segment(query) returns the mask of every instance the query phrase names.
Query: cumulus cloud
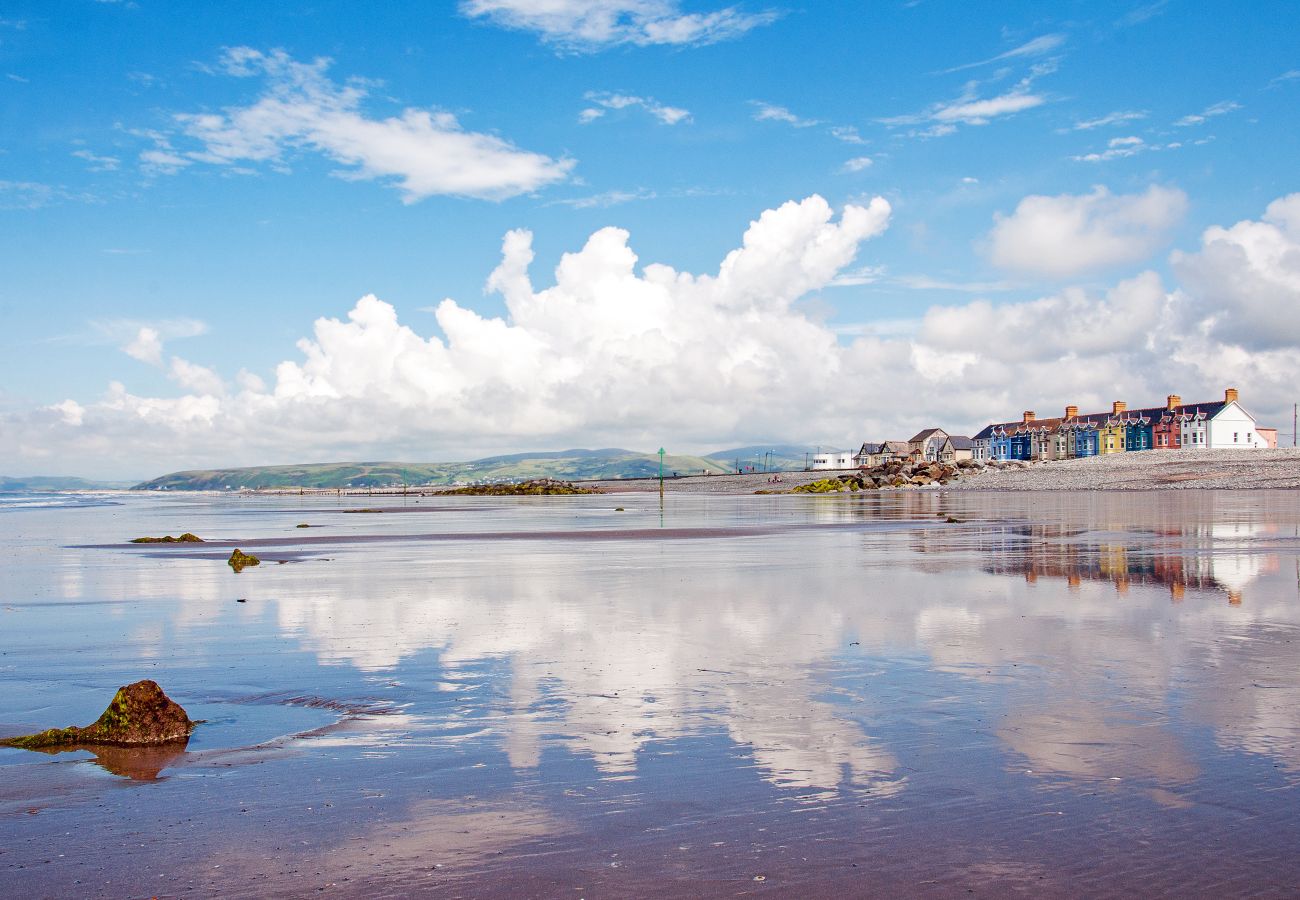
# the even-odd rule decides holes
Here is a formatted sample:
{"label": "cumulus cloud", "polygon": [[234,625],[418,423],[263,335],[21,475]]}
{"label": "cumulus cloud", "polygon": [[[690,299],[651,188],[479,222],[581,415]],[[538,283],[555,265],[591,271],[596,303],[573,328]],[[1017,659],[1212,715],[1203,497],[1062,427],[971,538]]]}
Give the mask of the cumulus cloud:
{"label": "cumulus cloud", "polygon": [[566,179],[575,162],[523,150],[494,135],[464,130],[451,112],[409,108],[397,116],[370,119],[360,108],[368,93],[366,84],[357,80],[340,85],[327,78],[328,59],[300,63],[280,49],[265,53],[244,46],[227,50],[222,60],[223,71],[236,77],[263,77],[266,90],[250,105],[212,112],[179,114],[174,118],[185,136],[201,143],[201,149],[185,151],[174,148],[169,135],[154,135],[155,148],[141,154],[142,168],[153,174],[171,174],[196,162],[225,166],[265,163],[285,170],[293,153],[316,152],[344,166],[337,174],[350,180],[377,180],[397,186],[407,204],[436,194],[499,199],[530,192]]}
{"label": "cumulus cloud", "polygon": [[1300,343],[1300,239],[1300,192],[1274,201],[1267,208],[1261,221],[1242,221],[1228,228],[1216,226],[1204,231],[1201,250],[1196,253],[1173,253],[1172,264],[1199,310],[1206,316],[1207,332],[1212,336],[1253,350],[1291,348]]}
{"label": "cumulus cloud", "polygon": [[1165,244],[1173,227],[1183,218],[1188,200],[1181,190],[1152,185],[1144,194],[1114,195],[1100,185],[1087,195],[1026,196],[1010,216],[998,215],[989,239],[989,256],[994,263],[1003,268],[1052,277],[1064,277],[1141,262]]}
{"label": "cumulus cloud", "polygon": [[[1261,220],[1206,230],[1199,250],[1173,257],[1182,285],[1170,288],[1153,272],[1140,273],[1104,291],[1071,287],[1023,302],[952,302],[896,327],[837,328],[823,324],[809,300],[840,282],[864,283],[874,271],[854,262],[863,243],[886,228],[891,210],[883,199],[845,207],[839,217],[817,196],[762,213],[712,274],[693,274],[637,259],[628,232],[606,227],[560,259],[546,287],[535,286],[533,236],[525,230],[509,231],[487,286],[504,300],[504,315],[490,318],[447,298],[434,309],[441,336],[419,335],[388,303],[367,295],[343,318],[323,317],[268,380],[241,371],[229,386],[219,373],[173,359],[166,370],[184,393],[174,397],[143,397],[114,382],[103,397],[5,415],[0,421],[0,460],[62,462],[60,468],[86,470],[88,458],[123,472],[144,450],[166,445],[174,455],[154,459],[158,469],[261,462],[271,458],[461,458],[471,452],[574,445],[677,446],[687,450],[781,438],[843,443],[899,437],[936,423],[958,432],[1014,417],[1020,409],[1078,405],[1103,408],[1115,397],[1151,403],[1173,390],[1190,399],[1212,399],[1232,383],[1265,425],[1288,411],[1300,371],[1300,333],[1285,315],[1300,306],[1300,194],[1272,203]],[[860,385],[907,385],[907,390],[858,390]]]}
{"label": "cumulus cloud", "polygon": [[771,23],[778,15],[770,11],[748,13],[735,6],[704,13],[685,13],[677,0],[460,0],[459,9],[464,16],[486,20],[505,28],[535,32],[548,44],[571,51],[590,52],[618,45],[704,45],[737,38],[753,29]]}
{"label": "cumulus cloud", "polygon": [[684,122],[689,122],[691,117],[688,110],[663,104],[653,98],[606,92],[588,92],[584,98],[594,105],[583,109],[579,115],[579,123],[587,124],[605,116],[607,111],[640,108],[665,125],[674,125]]}
{"label": "cumulus cloud", "polygon": [[861,156],[849,160],[844,163],[841,170],[846,173],[856,173],[861,172],[871,167],[874,163],[873,157],[868,156]]}
{"label": "cumulus cloud", "polygon": [[135,359],[153,365],[161,365],[162,359],[163,343],[157,330],[151,327],[146,326],[140,328],[134,338],[122,348],[125,353]]}

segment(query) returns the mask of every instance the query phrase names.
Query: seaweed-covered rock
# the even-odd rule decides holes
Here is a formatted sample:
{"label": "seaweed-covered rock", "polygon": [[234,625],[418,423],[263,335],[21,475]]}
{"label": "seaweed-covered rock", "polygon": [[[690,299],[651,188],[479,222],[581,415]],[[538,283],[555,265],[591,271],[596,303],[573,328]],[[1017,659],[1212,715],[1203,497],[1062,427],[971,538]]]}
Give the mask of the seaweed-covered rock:
{"label": "seaweed-covered rock", "polygon": [[260,559],[253,555],[243,553],[240,549],[236,548],[232,553],[228,563],[236,573],[241,572],[245,567],[252,566],[256,566],[260,564]]}
{"label": "seaweed-covered rock", "polygon": [[174,537],[169,535],[161,537],[142,537],[131,540],[131,543],[145,544],[158,543],[200,543],[204,540],[192,533],[187,532],[182,534],[178,537]]}
{"label": "seaweed-covered rock", "polygon": [[546,478],[516,483],[508,483],[484,485],[475,485],[443,491],[440,494],[494,496],[525,496],[576,495],[597,494],[602,492],[596,489],[581,487],[569,482]]}
{"label": "seaweed-covered rock", "polygon": [[827,478],[794,487],[791,492],[794,493],[833,493],[838,492],[847,488],[846,483],[836,478]]}
{"label": "seaweed-covered rock", "polygon": [[120,688],[106,710],[95,723],[84,727],[71,726],[3,740],[0,744],[25,749],[37,750],[78,745],[149,746],[183,742],[187,741],[195,726],[181,706],[170,699],[153,680],[142,680]]}

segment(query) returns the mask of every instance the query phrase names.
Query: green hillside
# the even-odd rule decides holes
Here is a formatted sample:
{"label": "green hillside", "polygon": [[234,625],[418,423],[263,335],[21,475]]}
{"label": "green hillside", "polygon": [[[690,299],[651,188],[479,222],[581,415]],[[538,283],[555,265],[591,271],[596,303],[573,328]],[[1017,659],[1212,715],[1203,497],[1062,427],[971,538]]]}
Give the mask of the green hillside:
{"label": "green hillside", "polygon": [[127,488],[131,483],[93,481],[76,477],[60,476],[36,476],[24,477],[0,476],[0,491],[83,491]]}
{"label": "green hillside", "polygon": [[[314,464],[184,471],[168,474],[137,485],[136,490],[227,490],[304,487],[319,488],[411,486],[434,486],[549,478],[569,480],[656,477],[659,471],[659,455],[613,448],[602,450],[579,450],[515,454],[457,463],[404,463],[386,462]],[[732,463],[697,456],[665,455],[664,473],[699,474],[705,471],[716,473],[732,472]]]}

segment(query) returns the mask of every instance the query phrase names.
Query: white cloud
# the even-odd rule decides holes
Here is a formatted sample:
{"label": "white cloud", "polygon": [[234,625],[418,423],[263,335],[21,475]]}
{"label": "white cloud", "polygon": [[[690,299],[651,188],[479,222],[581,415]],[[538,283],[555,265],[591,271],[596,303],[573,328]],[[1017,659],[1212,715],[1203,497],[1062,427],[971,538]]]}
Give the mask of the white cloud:
{"label": "white cloud", "polygon": [[841,170],[846,173],[856,173],[864,171],[874,165],[874,160],[869,156],[861,156],[849,160],[844,163]]}
{"label": "white cloud", "polygon": [[1051,277],[1070,277],[1086,272],[1142,262],[1165,243],[1172,228],[1180,221],[1187,207],[1187,196],[1180,190],[1152,185],[1144,194],[1113,195],[1102,186],[1085,195],[1029,196],[1020,201],[1013,215],[998,215],[990,237],[989,255],[996,266]]}
{"label": "white cloud", "polygon": [[755,109],[752,117],[757,121],[773,121],[785,123],[797,128],[804,128],[811,127],[821,124],[820,120],[806,119],[798,116],[785,107],[761,101],[754,100],[749,102]]}
{"label": "white cloud", "polygon": [[996,97],[981,99],[963,99],[950,104],[942,105],[933,110],[930,117],[938,122],[958,122],[977,125],[987,124],[992,118],[1008,115],[1036,107],[1045,102],[1045,98],[1040,95],[1016,90]]}
{"label": "white cloud", "polygon": [[1272,79],[1269,83],[1268,87],[1275,87],[1293,81],[1300,80],[1300,69],[1291,69]]}
{"label": "white cloud", "polygon": [[1174,123],[1175,127],[1188,127],[1202,124],[1211,118],[1227,114],[1242,108],[1240,104],[1234,101],[1222,101],[1208,107],[1198,114],[1193,114],[1185,116]]}
{"label": "white cloud", "polygon": [[225,72],[238,77],[263,76],[267,85],[262,95],[249,106],[229,108],[220,113],[178,114],[175,119],[185,134],[203,145],[199,151],[177,152],[167,143],[141,155],[142,164],[154,173],[171,173],[193,161],[225,166],[262,162],[285,168],[292,152],[317,152],[347,167],[336,174],[346,179],[395,182],[407,204],[436,194],[499,199],[530,192],[567,178],[574,162],[522,150],[494,135],[464,130],[451,113],[409,108],[397,116],[380,119],[368,118],[359,108],[367,95],[366,85],[355,81],[340,86],[325,76],[329,60],[299,63],[279,49],[266,53],[244,47],[227,50],[221,63]]}
{"label": "white cloud", "polygon": [[929,347],[945,350],[967,350],[974,347],[982,348],[982,356],[1013,362],[1021,360],[1050,360],[1075,355],[1085,357],[1104,355],[1118,348],[1140,347],[1165,313],[1166,294],[1158,276],[1150,271],[1122,283],[1099,299],[1080,288],[1069,288],[1056,295],[1034,301],[996,306],[982,299],[957,307],[934,306],[925,314],[920,339]]}
{"label": "white cloud", "polygon": [[590,52],[618,45],[702,45],[733,39],[775,20],[778,14],[770,11],[747,13],[734,6],[705,13],[685,13],[677,0],[461,0],[459,7],[462,14],[471,18],[482,18],[502,27],[535,32],[546,42],[566,50]]}
{"label": "white cloud", "polygon": [[665,125],[674,125],[690,121],[691,116],[688,110],[663,104],[653,98],[606,92],[588,92],[584,98],[595,105],[582,110],[579,115],[579,123],[587,124],[605,116],[607,110],[621,110],[631,108],[641,108]]}
{"label": "white cloud", "polygon": [[1076,122],[1073,126],[1073,130],[1088,130],[1145,119],[1149,114],[1144,111],[1116,111],[1095,119]]}
{"label": "white cloud", "polygon": [[121,348],[128,356],[151,365],[162,365],[163,342],[158,331],[152,327],[144,326],[139,329],[133,339]]}
{"label": "white cloud", "polygon": [[834,126],[829,129],[832,136],[841,141],[852,144],[863,144],[867,142],[861,137],[856,128],[849,126]]}
{"label": "white cloud", "polygon": [[576,209],[608,208],[631,202],[653,199],[657,196],[656,192],[644,189],[639,189],[634,191],[612,190],[582,197],[564,199],[553,201],[546,205],[561,205]]}
{"label": "white cloud", "polygon": [[1146,144],[1144,140],[1135,136],[1113,138],[1109,141],[1106,150],[1072,157],[1075,161],[1094,162],[1104,162],[1119,158],[1131,157],[1147,150],[1160,148]]}
{"label": "white cloud", "polygon": [[1197,309],[1204,315],[1208,335],[1252,350],[1290,348],[1300,343],[1300,192],[1277,200],[1269,205],[1261,221],[1241,221],[1229,228],[1215,226],[1204,231],[1200,252],[1192,253],[1174,252],[1172,262]]}
{"label": "white cloud", "polygon": [[105,172],[117,170],[120,164],[120,160],[114,157],[95,154],[88,150],[81,149],[72,151],[71,155],[89,163],[88,169],[93,172]]}
{"label": "white cloud", "polygon": [[171,357],[168,376],[184,389],[194,394],[213,396],[219,396],[225,393],[225,386],[223,380],[214,370],[190,362],[179,357]]}
{"label": "white cloud", "polygon": [[[434,310],[442,337],[423,337],[399,320],[396,309],[373,297],[361,298],[345,319],[323,318],[266,382],[242,371],[231,393],[218,375],[173,362],[171,375],[188,392],[176,397],[137,397],[116,383],[96,402],[75,401],[0,418],[0,459],[85,470],[93,459],[115,469],[133,471],[145,450],[159,470],[287,458],[448,458],[529,446],[715,447],[721,443],[843,434],[845,444],[904,435],[936,422],[958,432],[1014,417],[1023,408],[1053,409],[1071,403],[1103,409],[1114,397],[1154,403],[1172,390],[1194,399],[1211,399],[1230,383],[1243,389],[1243,402],[1266,424],[1289,412],[1300,369],[1300,330],[1288,316],[1300,303],[1300,194],[1272,203],[1262,219],[1205,231],[1200,251],[1173,257],[1184,286],[1170,291],[1153,272],[1143,272],[1101,292],[1070,287],[1026,302],[957,302],[929,309],[922,318],[827,326],[807,311],[819,293],[838,283],[877,278],[881,267],[852,267],[861,243],[885,229],[890,209],[883,199],[845,208],[839,220],[819,197],[764,212],[712,275],[692,275],[658,264],[640,266],[625,231],[606,227],[559,261],[550,287],[533,286],[531,233],[510,231],[488,285],[505,300],[505,316],[490,319],[447,299]],[[1082,198],[1092,227],[1099,218],[1092,204],[1130,206],[1136,199],[1095,192]],[[874,392],[868,402],[844,384],[907,384],[907,391]]]}
{"label": "white cloud", "polygon": [[1033,39],[1010,50],[978,62],[965,64],[944,70],[937,74],[948,74],[982,66],[997,62],[1044,55],[1057,49],[1065,43],[1065,34],[1048,34]]}

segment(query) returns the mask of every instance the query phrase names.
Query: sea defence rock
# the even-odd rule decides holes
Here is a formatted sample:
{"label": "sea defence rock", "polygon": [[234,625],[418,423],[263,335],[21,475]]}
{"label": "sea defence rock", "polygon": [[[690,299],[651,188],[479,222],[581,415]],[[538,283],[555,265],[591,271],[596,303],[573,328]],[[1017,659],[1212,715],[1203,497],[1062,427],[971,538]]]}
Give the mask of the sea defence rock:
{"label": "sea defence rock", "polygon": [[[811,493],[816,494],[848,492],[886,488],[941,486],[975,475],[984,469],[984,464],[972,461],[963,461],[955,464],[935,462],[894,460],[871,468],[863,467],[853,473],[847,473],[803,484],[790,489],[787,493]],[[772,490],[761,490],[756,493],[779,493]]]}
{"label": "sea defence rock", "polygon": [[161,537],[142,537],[131,540],[131,543],[143,544],[164,543],[200,543],[204,540],[192,533],[186,532],[177,537],[173,537],[169,535]]}
{"label": "sea defence rock", "polygon": [[180,743],[187,741],[195,726],[181,706],[170,699],[153,680],[143,680],[120,688],[105,711],[96,722],[88,726],[51,729],[34,734],[0,740],[1,745],[33,750],[41,750],[82,745],[106,745],[122,747],[141,747]]}
{"label": "sea defence rock", "polygon": [[261,561],[259,558],[253,555],[243,553],[240,549],[236,548],[227,562],[237,574],[246,567],[259,565]]}

